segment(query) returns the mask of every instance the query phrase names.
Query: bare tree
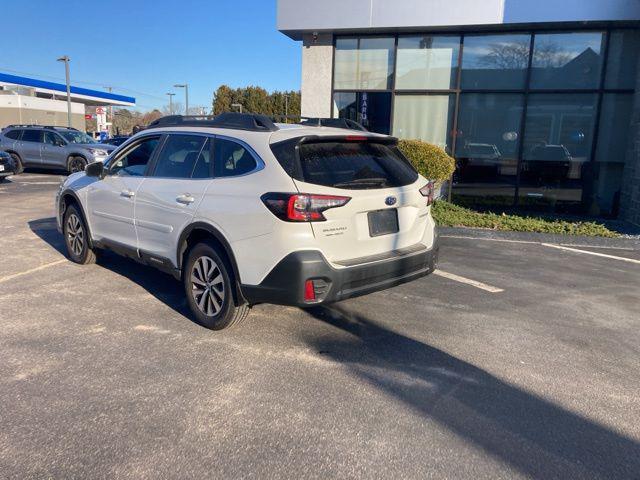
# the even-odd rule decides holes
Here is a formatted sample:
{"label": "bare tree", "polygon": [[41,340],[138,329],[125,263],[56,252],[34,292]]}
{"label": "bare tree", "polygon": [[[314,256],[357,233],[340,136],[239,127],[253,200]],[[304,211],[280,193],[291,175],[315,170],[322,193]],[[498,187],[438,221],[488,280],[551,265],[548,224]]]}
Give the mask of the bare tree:
{"label": "bare tree", "polygon": [[[501,69],[526,69],[528,66],[530,45],[527,41],[504,44],[492,44],[489,48],[489,52],[479,60],[479,64],[486,67],[493,67]],[[560,45],[550,42],[541,42],[536,44],[533,59],[533,65],[538,68],[557,68],[563,66],[570,61],[574,56],[569,53],[564,51]]]}

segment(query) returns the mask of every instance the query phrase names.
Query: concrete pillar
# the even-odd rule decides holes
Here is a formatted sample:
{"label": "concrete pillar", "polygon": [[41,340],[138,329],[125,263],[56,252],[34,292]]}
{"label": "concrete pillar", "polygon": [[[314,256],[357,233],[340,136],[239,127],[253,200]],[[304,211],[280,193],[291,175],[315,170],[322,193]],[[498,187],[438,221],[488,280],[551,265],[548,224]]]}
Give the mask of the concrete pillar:
{"label": "concrete pillar", "polygon": [[333,71],[333,36],[329,34],[320,34],[316,36],[309,34],[303,36],[302,57],[301,107],[301,116],[314,117],[331,117],[331,91]]}

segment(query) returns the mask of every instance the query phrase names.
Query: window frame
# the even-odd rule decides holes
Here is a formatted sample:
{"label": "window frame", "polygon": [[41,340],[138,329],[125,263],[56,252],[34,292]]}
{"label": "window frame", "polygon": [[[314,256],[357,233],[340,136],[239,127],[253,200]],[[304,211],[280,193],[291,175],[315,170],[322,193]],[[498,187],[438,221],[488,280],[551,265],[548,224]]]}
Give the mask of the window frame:
{"label": "window frame", "polygon": [[[44,131],[43,129],[31,128],[24,128],[20,140],[22,142],[26,142],[34,144],[44,144]],[[24,136],[27,131],[31,131],[36,132],[40,134],[40,140],[35,141],[31,140],[24,140]]]}
{"label": "window frame", "polygon": [[[265,164],[261,157],[257,154],[253,148],[245,142],[237,138],[224,135],[218,135],[216,134],[212,143],[213,152],[211,165],[214,173],[213,179],[227,179],[238,178],[251,175],[265,168]],[[250,171],[242,174],[227,176],[215,176],[215,164],[216,160],[215,153],[215,143],[218,139],[222,140],[226,140],[237,144],[244,148],[253,158],[257,165]]]}
{"label": "window frame", "polygon": [[[606,82],[610,57],[610,46],[612,34],[616,32],[626,32],[635,28],[631,23],[612,25],[596,25],[564,24],[557,26],[517,26],[513,28],[490,28],[481,31],[465,28],[448,31],[427,28],[408,32],[397,31],[384,34],[379,33],[339,34],[333,35],[333,46],[331,88],[329,111],[332,118],[336,118],[337,113],[333,100],[336,93],[383,92],[391,92],[391,108],[390,115],[391,135],[396,134],[393,130],[396,101],[398,95],[435,95],[450,94],[455,96],[455,101],[451,139],[451,147],[448,153],[456,159],[456,147],[458,135],[458,121],[460,113],[460,100],[462,93],[495,94],[507,93],[512,94],[524,94],[524,106],[520,123],[521,127],[519,134],[520,148],[517,157],[518,176],[512,206],[519,207],[520,171],[524,162],[523,158],[524,140],[526,133],[526,117],[530,94],[597,94],[596,110],[591,147],[590,162],[595,162],[599,139],[602,102],[605,94],[635,94],[637,89],[608,86]],[[531,84],[533,56],[537,36],[556,33],[602,33],[601,61],[598,84],[591,88],[533,88]],[[522,34],[530,36],[530,48],[524,88],[518,89],[462,89],[462,64],[466,37],[501,34]],[[460,42],[457,78],[452,88],[445,90],[403,90],[396,87],[398,51],[398,38],[412,36],[441,36],[445,37],[460,36]],[[336,57],[336,43],[338,39],[358,39],[369,37],[380,37],[382,36],[395,38],[394,62],[390,88],[381,90],[336,89],[335,79]]]}
{"label": "window frame", "polygon": [[[68,143],[64,137],[56,132],[54,131],[48,130],[44,130],[43,137],[43,144],[52,146],[57,147],[62,147],[67,145]],[[46,138],[47,134],[51,134],[55,139],[56,137],[62,141],[62,144],[60,145],[53,143],[47,143]]]}
{"label": "window frame", "polygon": [[[164,134],[161,132],[156,132],[143,135],[134,139],[124,148],[117,150],[116,155],[114,155],[108,159],[107,172],[108,176],[115,176],[118,174],[113,172],[113,164],[123,157],[129,154],[132,150],[145,141],[155,138],[159,139],[159,144],[155,149],[146,165],[144,172],[140,177],[148,177],[149,175],[150,169],[154,163],[157,156],[163,145]],[[132,174],[127,176],[133,176]]]}
{"label": "window frame", "polygon": [[[210,180],[214,178],[214,160],[213,155],[214,135],[198,132],[182,132],[164,132],[161,137],[160,143],[149,164],[144,176],[150,178],[174,180]],[[164,176],[160,177],[155,176],[156,171],[161,154],[163,151],[170,136],[177,136],[175,135],[192,136],[197,136],[205,139],[205,144],[203,144],[198,155],[202,152],[207,140],[210,140],[209,147],[210,156],[209,177],[203,178],[181,177],[168,177]]]}
{"label": "window frame", "polygon": [[[20,141],[22,137],[22,135],[25,129],[23,128],[13,128],[3,135],[13,141]],[[7,135],[10,133],[14,133],[12,132],[17,132],[17,136],[16,138],[12,138]]]}

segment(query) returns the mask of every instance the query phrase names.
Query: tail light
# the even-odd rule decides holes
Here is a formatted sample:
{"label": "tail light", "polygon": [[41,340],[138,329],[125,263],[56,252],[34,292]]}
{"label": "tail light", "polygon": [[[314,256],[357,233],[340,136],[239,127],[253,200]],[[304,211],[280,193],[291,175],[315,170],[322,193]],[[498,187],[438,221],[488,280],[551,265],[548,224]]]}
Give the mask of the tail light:
{"label": "tail light", "polygon": [[419,190],[422,196],[426,197],[427,205],[428,207],[432,204],[434,200],[435,188],[434,182],[429,182],[428,184],[423,187]]}
{"label": "tail light", "polygon": [[293,222],[306,222],[325,221],[326,219],[322,213],[326,210],[346,205],[351,199],[350,197],[327,195],[305,194],[267,193],[261,197],[264,204],[274,215],[283,220]]}

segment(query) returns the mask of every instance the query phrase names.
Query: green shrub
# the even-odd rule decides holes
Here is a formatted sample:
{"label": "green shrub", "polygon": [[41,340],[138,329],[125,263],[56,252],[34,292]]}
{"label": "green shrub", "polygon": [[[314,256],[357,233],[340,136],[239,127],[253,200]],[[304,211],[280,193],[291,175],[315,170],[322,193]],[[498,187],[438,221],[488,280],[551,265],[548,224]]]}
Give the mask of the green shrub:
{"label": "green shrub", "polygon": [[442,226],[483,228],[497,230],[508,231],[529,232],[607,237],[619,237],[618,233],[608,229],[603,225],[593,222],[557,220],[549,220],[537,217],[478,212],[440,200],[435,202],[431,212],[437,224]]}
{"label": "green shrub", "polygon": [[421,175],[430,180],[437,181],[449,180],[455,169],[455,161],[442,148],[419,140],[400,140],[398,146],[400,150],[407,158]]}

